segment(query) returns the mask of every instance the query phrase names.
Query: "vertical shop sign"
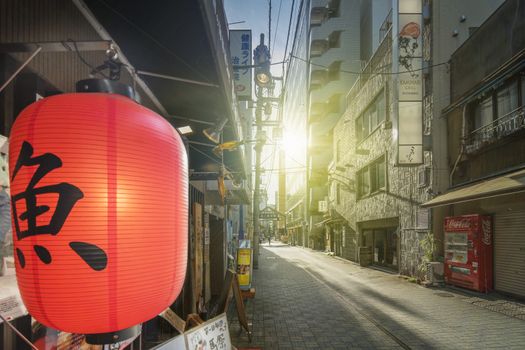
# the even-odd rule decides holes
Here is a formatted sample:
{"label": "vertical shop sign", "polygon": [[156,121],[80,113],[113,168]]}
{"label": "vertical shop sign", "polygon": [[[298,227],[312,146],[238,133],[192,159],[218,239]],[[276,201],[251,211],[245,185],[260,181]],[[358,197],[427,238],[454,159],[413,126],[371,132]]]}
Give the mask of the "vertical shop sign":
{"label": "vertical shop sign", "polygon": [[398,0],[399,9],[397,30],[398,76],[398,163],[404,165],[423,164],[422,101],[422,28],[421,0]]}
{"label": "vertical shop sign", "polygon": [[239,285],[241,289],[245,290],[250,289],[251,285],[252,251],[249,240],[244,240],[239,242],[239,247],[237,251],[237,273]]}
{"label": "vertical shop sign", "polygon": [[234,87],[239,99],[251,99],[252,91],[252,70],[250,66],[251,60],[251,43],[252,39],[251,30],[230,30],[230,49],[231,61],[233,68]]}
{"label": "vertical shop sign", "polygon": [[209,301],[211,297],[211,288],[210,283],[211,285],[210,270],[210,234],[209,217],[209,213],[205,213],[204,216],[204,298],[205,302]]}
{"label": "vertical shop sign", "polygon": [[198,203],[194,203],[193,206],[194,230],[195,237],[194,256],[194,292],[195,302],[199,303],[202,296],[202,279],[203,271],[202,267],[203,259],[203,233],[202,210],[202,205]]}

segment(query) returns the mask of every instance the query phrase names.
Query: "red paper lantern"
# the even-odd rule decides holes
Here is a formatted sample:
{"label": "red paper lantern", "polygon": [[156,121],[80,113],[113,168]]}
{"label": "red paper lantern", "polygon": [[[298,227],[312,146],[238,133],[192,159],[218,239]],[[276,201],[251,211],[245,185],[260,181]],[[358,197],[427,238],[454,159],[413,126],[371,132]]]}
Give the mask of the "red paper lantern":
{"label": "red paper lantern", "polygon": [[188,191],[187,155],[182,140],[173,127],[160,116],[123,96],[100,93],[78,93],[53,96],[32,104],[19,115],[13,126],[10,139],[11,190],[13,211],[13,227],[17,278],[22,298],[32,316],[46,326],[72,333],[95,334],[117,332],[151,319],[171,304],[180,292],[184,281],[187,261]]}

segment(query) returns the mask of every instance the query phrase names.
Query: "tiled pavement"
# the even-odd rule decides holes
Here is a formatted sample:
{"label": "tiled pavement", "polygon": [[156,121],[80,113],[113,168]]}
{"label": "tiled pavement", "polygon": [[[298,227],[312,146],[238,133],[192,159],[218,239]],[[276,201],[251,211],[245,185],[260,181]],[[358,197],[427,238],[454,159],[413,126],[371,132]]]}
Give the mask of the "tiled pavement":
{"label": "tiled pavement", "polygon": [[[254,271],[255,298],[246,303],[248,318],[252,324],[253,340],[250,344],[246,335],[240,328],[234,312],[229,314],[232,343],[241,348],[284,349],[382,349],[401,348],[424,349],[484,349],[488,348],[515,349],[525,349],[525,321],[520,319],[523,304],[489,299],[450,289],[430,289],[406,282],[394,275],[366,268],[312,251],[273,243],[271,247],[263,246],[259,260],[259,269]],[[514,314],[510,316],[497,312],[498,304],[501,310],[512,308]]]}

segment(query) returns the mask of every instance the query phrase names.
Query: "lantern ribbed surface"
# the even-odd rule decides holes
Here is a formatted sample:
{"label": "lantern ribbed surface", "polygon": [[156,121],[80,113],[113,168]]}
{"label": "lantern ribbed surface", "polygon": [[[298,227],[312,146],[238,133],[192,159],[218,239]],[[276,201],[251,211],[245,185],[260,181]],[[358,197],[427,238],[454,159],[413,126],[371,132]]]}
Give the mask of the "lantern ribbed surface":
{"label": "lantern ribbed surface", "polygon": [[13,230],[17,280],[24,303],[32,316],[44,325],[67,332],[88,334],[115,332],[149,320],[166,308],[177,298],[184,282],[187,259],[188,197],[187,155],[183,142],[173,127],[159,115],[127,98],[118,95],[98,93],[59,95],[43,99],[29,106],[17,117],[11,132],[10,145],[11,192],[13,208]]}

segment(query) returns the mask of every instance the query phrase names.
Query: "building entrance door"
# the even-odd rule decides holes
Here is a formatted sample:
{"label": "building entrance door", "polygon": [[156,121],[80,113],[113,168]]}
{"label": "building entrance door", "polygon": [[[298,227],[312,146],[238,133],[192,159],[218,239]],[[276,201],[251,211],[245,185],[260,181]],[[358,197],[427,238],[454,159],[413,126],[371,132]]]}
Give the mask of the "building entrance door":
{"label": "building entrance door", "polygon": [[384,265],[386,262],[386,242],[387,244],[386,235],[386,231],[384,230],[374,230],[374,263],[381,265]]}
{"label": "building entrance door", "polygon": [[372,232],[373,241],[372,245],[373,249],[373,260],[374,264],[396,268],[398,264],[397,247],[397,228],[388,228],[386,229],[375,229],[367,232],[369,237]]}

